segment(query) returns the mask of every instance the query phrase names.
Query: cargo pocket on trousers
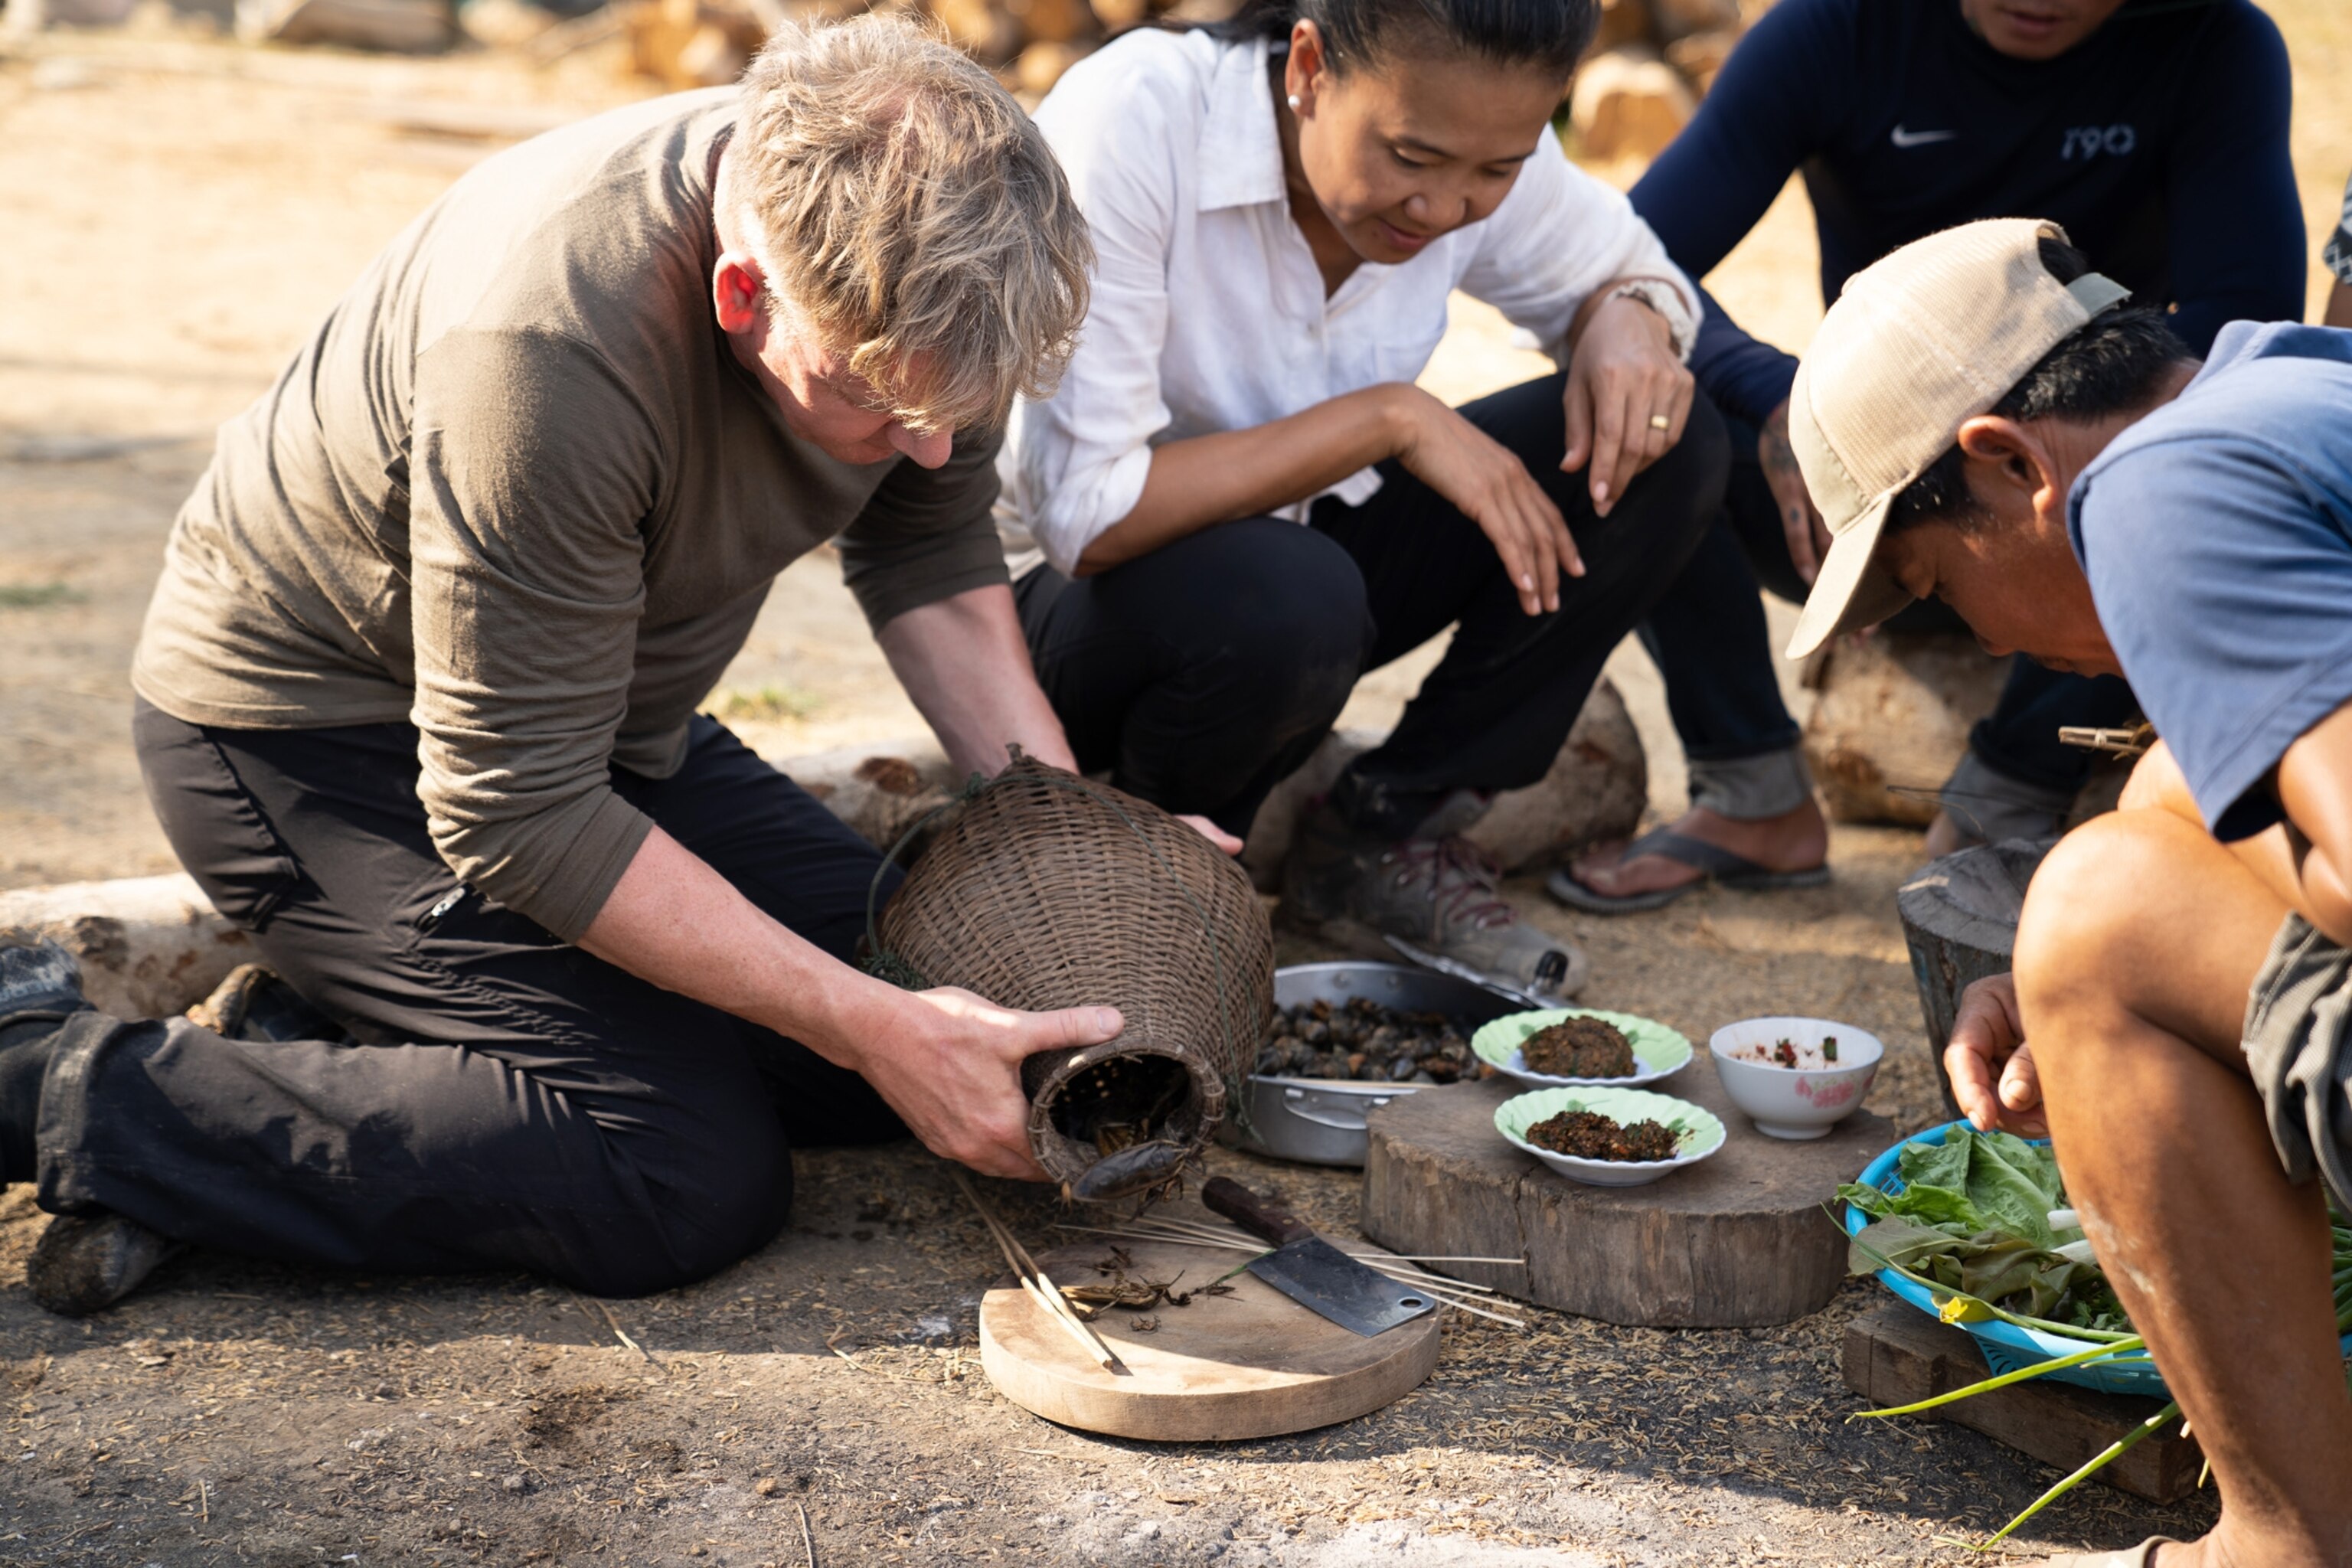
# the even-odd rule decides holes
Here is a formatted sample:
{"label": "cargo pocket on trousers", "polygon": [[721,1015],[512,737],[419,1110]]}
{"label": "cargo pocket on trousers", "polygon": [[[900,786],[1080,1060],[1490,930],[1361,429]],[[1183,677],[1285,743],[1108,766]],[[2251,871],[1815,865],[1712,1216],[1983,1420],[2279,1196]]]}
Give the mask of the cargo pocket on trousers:
{"label": "cargo pocket on trousers", "polygon": [[152,804],[175,854],[223,917],[246,931],[259,932],[301,879],[299,867],[243,785],[224,752],[197,726],[175,720],[142,701],[134,717],[134,735]]}

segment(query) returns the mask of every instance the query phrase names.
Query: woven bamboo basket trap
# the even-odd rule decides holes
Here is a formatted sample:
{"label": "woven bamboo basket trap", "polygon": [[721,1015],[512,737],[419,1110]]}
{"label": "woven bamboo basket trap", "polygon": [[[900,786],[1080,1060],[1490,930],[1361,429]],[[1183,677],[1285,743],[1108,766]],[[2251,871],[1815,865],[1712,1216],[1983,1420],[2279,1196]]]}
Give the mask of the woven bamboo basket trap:
{"label": "woven bamboo basket trap", "polygon": [[952,811],[879,918],[877,968],[906,984],[961,986],[999,1005],[1030,1011],[1106,1004],[1120,1009],[1125,1028],[1113,1041],[1033,1054],[1023,1067],[1033,1152],[1052,1179],[1068,1184],[1112,1149],[1150,1137],[1201,1149],[1234,1100],[1271,1015],[1273,957],[1269,920],[1244,871],[1194,830],[1156,806],[1016,753],[1014,763]]}

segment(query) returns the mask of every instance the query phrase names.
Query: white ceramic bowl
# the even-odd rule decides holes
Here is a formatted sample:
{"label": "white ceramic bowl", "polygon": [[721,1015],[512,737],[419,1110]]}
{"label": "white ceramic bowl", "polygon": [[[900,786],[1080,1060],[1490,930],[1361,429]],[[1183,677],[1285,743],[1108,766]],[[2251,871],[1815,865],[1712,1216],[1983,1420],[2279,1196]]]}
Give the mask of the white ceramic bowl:
{"label": "white ceramic bowl", "polygon": [[[1696,1054],[1688,1038],[1657,1021],[1599,1008],[1571,1007],[1508,1014],[1482,1025],[1470,1038],[1473,1051],[1479,1058],[1532,1089],[1559,1087],[1636,1089],[1654,1082],[1685,1068]],[[1617,1027],[1628,1037],[1635,1059],[1635,1072],[1621,1079],[1582,1079],[1537,1073],[1528,1068],[1520,1048],[1525,1039],[1538,1031],[1577,1016],[1594,1017]]]}
{"label": "white ceramic bowl", "polygon": [[[1727,1133],[1720,1120],[1702,1108],[1674,1097],[1641,1089],[1551,1088],[1515,1096],[1497,1107],[1493,1119],[1497,1131],[1515,1146],[1565,1177],[1594,1186],[1636,1186],[1656,1182],[1675,1170],[1706,1158],[1723,1146]],[[1657,1120],[1678,1131],[1676,1157],[1653,1162],[1608,1161],[1566,1155],[1528,1143],[1524,1133],[1537,1122],[1570,1109],[1589,1110],[1625,1125],[1643,1120]]]}
{"label": "white ceramic bowl", "polygon": [[[1719,1080],[1731,1100],[1767,1135],[1790,1140],[1817,1139],[1860,1106],[1874,1079],[1884,1053],[1883,1042],[1863,1030],[1830,1020],[1791,1016],[1747,1019],[1720,1027],[1711,1037],[1710,1050]],[[1790,1068],[1763,1059],[1783,1039],[1794,1047],[1801,1066]],[[1835,1040],[1835,1063],[1824,1061],[1823,1042]]]}

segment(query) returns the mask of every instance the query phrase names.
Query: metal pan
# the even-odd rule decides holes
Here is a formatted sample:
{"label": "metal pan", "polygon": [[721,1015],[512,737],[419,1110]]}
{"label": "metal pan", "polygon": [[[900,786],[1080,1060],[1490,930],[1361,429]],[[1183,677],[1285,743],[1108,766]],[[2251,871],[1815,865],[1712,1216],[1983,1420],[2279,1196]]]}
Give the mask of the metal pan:
{"label": "metal pan", "polygon": [[[1231,1146],[1299,1163],[1361,1167],[1367,1156],[1366,1114],[1392,1099],[1427,1086],[1254,1075],[1244,1085],[1245,1117],[1228,1114],[1219,1129],[1220,1141]],[[1276,971],[1275,1003],[1279,1008],[1323,999],[1338,1005],[1360,996],[1399,1010],[1439,1013],[1457,1021],[1465,1034],[1480,1024],[1519,1009],[1515,1004],[1474,983],[1414,966],[1366,962],[1338,962],[1297,965]]]}

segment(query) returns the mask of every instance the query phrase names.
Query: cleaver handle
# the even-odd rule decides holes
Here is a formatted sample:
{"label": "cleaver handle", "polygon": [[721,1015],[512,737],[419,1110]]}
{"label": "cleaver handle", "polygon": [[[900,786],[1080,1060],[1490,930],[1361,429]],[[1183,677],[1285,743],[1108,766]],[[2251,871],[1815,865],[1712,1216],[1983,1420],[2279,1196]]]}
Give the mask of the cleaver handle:
{"label": "cleaver handle", "polygon": [[1276,1201],[1263,1198],[1228,1177],[1211,1178],[1201,1190],[1203,1205],[1277,1247],[1314,1236],[1313,1229]]}

